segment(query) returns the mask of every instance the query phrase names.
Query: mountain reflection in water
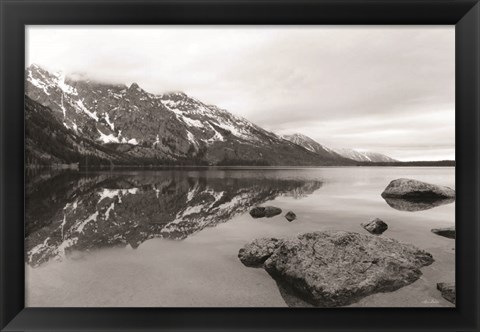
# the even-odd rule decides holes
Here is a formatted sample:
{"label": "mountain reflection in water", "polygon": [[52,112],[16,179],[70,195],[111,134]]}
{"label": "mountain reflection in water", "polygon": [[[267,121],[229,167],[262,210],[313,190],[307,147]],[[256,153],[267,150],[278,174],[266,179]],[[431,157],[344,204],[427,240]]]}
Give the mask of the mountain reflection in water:
{"label": "mountain reflection in water", "polygon": [[103,172],[82,174],[77,172],[71,172],[39,174],[27,177],[26,216],[25,234],[26,262],[33,268],[52,259],[61,259],[73,252],[128,245],[135,249],[145,241],[152,238],[184,239],[207,227],[213,227],[231,219],[236,215],[245,213],[252,207],[269,201],[280,195],[301,198],[311,194],[322,186],[322,182],[280,178],[275,176],[275,170],[259,177],[256,172],[249,173],[231,170],[226,176],[226,171],[209,172],[201,171],[170,171],[115,173]]}

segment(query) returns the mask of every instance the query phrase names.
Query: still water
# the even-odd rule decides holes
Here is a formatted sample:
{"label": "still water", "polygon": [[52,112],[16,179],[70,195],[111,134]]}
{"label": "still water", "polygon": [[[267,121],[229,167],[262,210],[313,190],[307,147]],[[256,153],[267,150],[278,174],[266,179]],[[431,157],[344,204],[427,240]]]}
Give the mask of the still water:
{"label": "still water", "polygon": [[[419,206],[386,201],[379,195],[392,179],[405,177],[455,188],[455,168],[373,167],[341,167],[337,168],[216,168],[143,171],[41,173],[27,178],[25,241],[26,283],[26,304],[31,307],[136,306],[227,307],[250,306],[287,307],[274,280],[263,270],[243,266],[237,257],[238,251],[247,242],[260,237],[290,237],[306,232],[326,230],[344,230],[369,234],[359,224],[379,217],[390,226],[382,236],[413,244],[431,253],[436,261],[432,265],[422,268],[423,276],[412,284],[394,292],[374,294],[350,306],[371,307],[399,307],[454,306],[441,297],[436,288],[436,282],[455,281],[455,241],[432,233],[430,229],[451,226],[455,224],[455,203],[433,206]],[[247,212],[256,205],[273,205],[281,208],[283,213],[272,218],[254,219]],[[283,216],[291,209],[298,217],[290,223]]]}

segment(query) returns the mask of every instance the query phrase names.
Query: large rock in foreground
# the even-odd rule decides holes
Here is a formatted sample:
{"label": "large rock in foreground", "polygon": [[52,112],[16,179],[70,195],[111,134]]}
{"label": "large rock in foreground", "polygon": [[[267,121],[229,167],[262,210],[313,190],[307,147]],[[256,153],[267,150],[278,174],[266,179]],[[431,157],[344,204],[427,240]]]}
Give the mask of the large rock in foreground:
{"label": "large rock in foreground", "polygon": [[[286,289],[291,289],[295,295],[312,304],[321,307],[335,307],[348,305],[374,293],[394,291],[415,281],[422,275],[420,268],[431,264],[434,260],[430,254],[411,245],[401,243],[396,240],[344,231],[324,231],[304,234],[292,239],[288,239],[272,244],[275,248],[269,258],[265,260],[264,267],[269,274],[281,285]],[[268,239],[263,239],[262,245],[268,245]],[[252,245],[248,243],[243,250]],[[266,257],[262,255],[262,260]]]}
{"label": "large rock in foreground", "polygon": [[455,198],[455,191],[448,187],[435,185],[412,179],[401,178],[391,181],[390,183],[385,189],[381,195],[385,198],[386,197],[400,198],[423,199],[428,199],[433,200],[438,199]]}

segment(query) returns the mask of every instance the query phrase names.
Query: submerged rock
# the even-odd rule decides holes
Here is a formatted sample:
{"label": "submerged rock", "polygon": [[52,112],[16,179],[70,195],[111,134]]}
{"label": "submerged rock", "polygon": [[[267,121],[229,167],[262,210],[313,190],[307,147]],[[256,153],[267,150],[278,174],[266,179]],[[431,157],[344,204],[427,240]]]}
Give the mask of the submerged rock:
{"label": "submerged rock", "polygon": [[436,229],[432,229],[431,231],[436,234],[442,236],[452,239],[455,239],[456,237],[456,231],[455,226],[450,227]]}
{"label": "submerged rock", "polygon": [[388,225],[385,222],[378,218],[375,219],[367,223],[361,223],[361,226],[365,229],[372,234],[379,235],[386,231],[388,229]]}
{"label": "submerged rock", "polygon": [[246,245],[241,249],[239,251],[238,256],[240,260],[245,266],[254,267],[258,267],[262,265],[273,253],[280,245],[282,241],[275,238],[260,238],[262,239],[257,239],[250,243]]}
{"label": "submerged rock", "polygon": [[[414,282],[422,275],[420,268],[431,264],[434,260],[430,254],[411,245],[401,243],[396,240],[344,231],[323,231],[303,234],[294,239],[280,240],[274,239],[270,245],[274,250],[265,261],[266,251],[259,250],[258,261],[265,260],[264,267],[269,274],[285,289],[289,289],[304,301],[320,307],[334,307],[348,305],[357,301],[366,296],[379,292],[393,291]],[[268,240],[263,239],[262,248],[268,245]]]}
{"label": "submerged rock", "polygon": [[443,283],[437,283],[437,288],[441,293],[442,297],[443,297],[448,301],[454,304],[456,303],[456,295],[455,282],[451,282],[445,283],[441,282]]}
{"label": "submerged rock", "polygon": [[285,218],[290,222],[296,219],[296,214],[294,212],[290,211],[285,215]]}
{"label": "submerged rock", "polygon": [[389,206],[395,209],[400,211],[404,211],[413,212],[427,210],[439,206],[451,203],[455,201],[455,198],[437,199],[431,199],[399,198],[383,197]]}
{"label": "submerged rock", "polygon": [[253,208],[250,212],[250,214],[253,218],[272,217],[282,213],[282,210],[279,208],[271,206],[266,206],[268,207],[257,207]]}
{"label": "submerged rock", "polygon": [[455,191],[449,187],[436,185],[412,179],[401,178],[391,181],[390,183],[385,189],[381,195],[383,197],[404,198],[427,199],[436,199],[455,198]]}

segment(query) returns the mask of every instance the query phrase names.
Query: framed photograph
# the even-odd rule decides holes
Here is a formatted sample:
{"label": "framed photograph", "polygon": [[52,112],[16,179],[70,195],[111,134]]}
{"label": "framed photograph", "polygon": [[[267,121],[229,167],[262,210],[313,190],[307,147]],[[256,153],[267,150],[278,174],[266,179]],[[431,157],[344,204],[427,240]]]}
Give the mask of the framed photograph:
{"label": "framed photograph", "polygon": [[0,327],[2,331],[103,330],[302,330],[479,331],[479,157],[480,5],[475,1],[176,1],[5,1],[1,2],[1,262]]}

